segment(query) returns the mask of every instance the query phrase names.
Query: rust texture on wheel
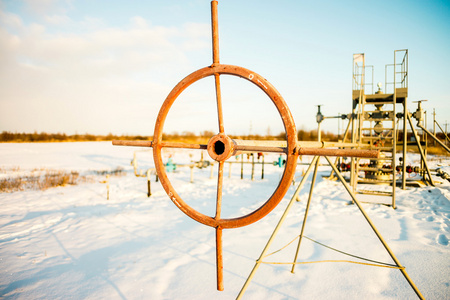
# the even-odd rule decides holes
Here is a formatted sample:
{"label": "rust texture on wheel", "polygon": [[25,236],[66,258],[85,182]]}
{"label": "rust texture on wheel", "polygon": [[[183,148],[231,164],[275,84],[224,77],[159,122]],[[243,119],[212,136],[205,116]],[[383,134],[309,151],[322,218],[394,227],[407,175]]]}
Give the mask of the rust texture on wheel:
{"label": "rust texture on wheel", "polygon": [[[162,185],[168,195],[176,206],[192,219],[209,226],[219,228],[235,228],[245,226],[258,221],[274,209],[284,196],[290,185],[295,172],[298,154],[296,150],[297,142],[297,137],[295,124],[290,111],[284,100],[277,90],[265,79],[258,74],[242,67],[230,65],[219,64],[200,69],[190,74],[177,84],[166,98],[159,112],[155,127],[152,145],[155,166]],[[161,154],[161,149],[165,147],[162,139],[164,123],[168,113],[171,107],[178,97],[188,86],[201,79],[210,76],[216,76],[224,74],[241,77],[249,81],[259,87],[270,98],[277,109],[282,119],[286,134],[287,147],[286,152],[287,156],[285,170],[277,188],[271,196],[264,204],[254,211],[246,215],[237,218],[223,219],[205,215],[195,210],[182,200],[171,184],[167,176]],[[208,152],[212,158],[220,163],[229,158],[233,153],[233,141],[224,133],[221,133],[211,138],[208,144]],[[214,149],[220,145],[220,150]],[[179,148],[185,148],[181,144]],[[221,190],[221,185],[217,187]],[[222,183],[219,181],[218,186]]]}

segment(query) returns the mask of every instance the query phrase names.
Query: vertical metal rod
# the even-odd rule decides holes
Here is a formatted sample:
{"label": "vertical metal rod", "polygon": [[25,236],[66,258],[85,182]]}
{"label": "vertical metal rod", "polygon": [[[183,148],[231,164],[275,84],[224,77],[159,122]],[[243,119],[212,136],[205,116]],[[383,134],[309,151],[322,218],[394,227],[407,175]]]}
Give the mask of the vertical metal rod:
{"label": "vertical metal rod", "polygon": [[[397,134],[396,127],[397,129],[397,124],[395,119],[396,113],[396,96],[397,98],[396,89],[396,55],[397,51],[394,51],[394,81],[393,102],[393,118],[392,127],[393,129],[392,160],[391,164],[392,168],[392,206],[395,210],[396,206],[395,205],[396,187],[396,148],[398,139]],[[408,145],[404,145],[405,148]]]}
{"label": "vertical metal rod", "polygon": [[150,174],[151,176],[150,171],[150,169],[148,169],[147,172],[147,180],[148,192],[148,196],[149,198],[152,194],[151,193],[151,187]]}
{"label": "vertical metal rod", "polygon": [[223,172],[224,162],[222,161],[219,162],[218,171],[217,191],[216,200],[216,213],[215,217],[216,219],[220,219],[221,210],[222,194],[223,176]]}
{"label": "vertical metal rod", "polygon": [[215,75],[214,73],[215,81],[216,95],[217,105],[218,119],[219,129],[219,133],[224,133],[224,125],[223,116],[222,103],[221,94],[220,79],[220,75],[216,73]]}
{"label": "vertical metal rod", "polygon": [[[348,132],[351,124],[351,120],[349,118],[349,121],[347,125],[346,129],[343,136],[342,142],[345,143],[345,141],[347,137]],[[336,157],[335,161],[335,165],[339,162],[341,157]],[[332,169],[329,176],[329,178],[332,178],[334,172]]]}
{"label": "vertical metal rod", "polygon": [[191,166],[190,169],[190,183],[193,183],[194,181],[193,174],[194,166]]}
{"label": "vertical metal rod", "polygon": [[321,142],[321,122],[319,122],[318,125],[318,141]]}
{"label": "vertical metal rod", "polygon": [[420,144],[419,136],[418,135],[414,127],[409,113],[407,113],[407,117],[416,141],[418,146],[421,157],[424,163],[425,167],[429,180],[430,184],[433,186],[435,186],[431,176],[431,173],[428,167],[428,165],[425,158],[425,154]]}
{"label": "vertical metal rod", "polygon": [[243,179],[243,172],[244,160],[243,162],[244,158],[244,154],[241,154],[241,179]]}
{"label": "vertical metal rod", "polygon": [[252,169],[251,176],[251,180],[254,180],[254,170],[255,164],[254,157],[254,153],[251,154],[252,158]]}
{"label": "vertical metal rod", "polygon": [[348,185],[345,180],[340,173],[336,168],[331,162],[329,158],[325,156],[326,159],[330,165],[335,171],[338,177],[351,197],[370,226],[391,257],[392,259],[399,268],[403,275],[415,292],[420,299],[424,299],[424,298],[409,276],[405,269],[402,266],[381,235],[369,217],[364,210],[349,186]]}
{"label": "vertical metal rod", "polygon": [[[436,136],[436,122],[435,117],[436,115],[434,107],[433,110],[433,135]],[[433,145],[434,146],[436,146],[436,140],[434,140]]]}
{"label": "vertical metal rod", "polygon": [[[223,267],[222,244],[222,228],[218,227],[216,229],[216,258],[217,280],[217,290],[222,291],[224,290],[223,279]],[[217,195],[216,200],[217,198],[216,205],[216,211],[215,220],[220,219],[221,212],[222,194],[223,177],[223,173],[224,161],[219,162],[218,171]]]}
{"label": "vertical metal rod", "polygon": [[222,291],[224,290],[223,277],[223,257],[222,252],[223,254],[222,247],[222,228],[218,227],[216,229],[216,258],[217,278],[217,290]]}
{"label": "vertical metal rod", "polygon": [[306,181],[313,166],[316,162],[318,160],[318,156],[315,156],[312,161],[307,170],[285,210],[273,232],[261,254],[243,286],[236,299],[241,299],[249,285],[261,263],[261,260],[264,258],[280,228],[288,214],[293,204],[295,203],[301,189]]}
{"label": "vertical metal rod", "polygon": [[[403,132],[404,130],[403,139],[403,157],[402,176],[402,189],[406,191],[406,165],[407,145],[407,134],[408,130],[407,129],[407,125],[406,114],[408,114],[407,106],[407,102],[406,98],[405,98],[403,110],[403,117],[404,115],[403,123]],[[395,169],[393,169],[393,174],[395,174]]]}
{"label": "vertical metal rod", "polygon": [[264,179],[264,155],[262,155],[262,170],[261,179]]}
{"label": "vertical metal rod", "polygon": [[306,223],[310,205],[317,174],[318,167],[320,159],[317,159],[316,161],[312,179],[311,184],[310,190],[307,203],[305,210],[304,217],[302,225],[296,252],[294,257],[293,264],[291,269],[291,273],[294,273],[299,251]]}
{"label": "vertical metal rod", "polygon": [[[218,11],[217,7],[218,3],[217,1],[211,1],[212,34],[213,50],[213,66],[220,63],[219,56],[219,42],[218,21]],[[214,73],[215,81],[216,96],[217,104],[218,119],[219,127],[219,133],[224,133],[223,117],[222,104],[221,94],[220,81],[220,75],[216,73],[215,75]]]}
{"label": "vertical metal rod", "polygon": [[219,64],[219,45],[218,24],[218,8],[217,10],[218,1],[213,0],[215,1],[211,1],[211,15],[212,21],[211,19],[212,27],[212,36],[213,56],[213,65],[215,64]]}
{"label": "vertical metal rod", "polygon": [[229,162],[229,176],[227,177],[231,178],[231,174],[232,164],[233,163]]}

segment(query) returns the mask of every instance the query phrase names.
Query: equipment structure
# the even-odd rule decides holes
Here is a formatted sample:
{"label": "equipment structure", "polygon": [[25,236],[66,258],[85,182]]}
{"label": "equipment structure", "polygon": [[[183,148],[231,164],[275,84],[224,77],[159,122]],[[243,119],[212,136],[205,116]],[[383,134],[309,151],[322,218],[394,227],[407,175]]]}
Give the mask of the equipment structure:
{"label": "equipment structure", "polygon": [[[354,54],[353,59],[352,94],[352,111],[350,120],[351,132],[351,141],[369,149],[380,149],[380,158],[371,159],[368,163],[356,158],[352,158],[350,166],[350,183],[355,193],[385,196],[391,197],[390,207],[396,208],[395,201],[396,186],[400,185],[402,189],[406,189],[406,178],[407,172],[406,157],[408,147],[417,147],[421,156],[420,172],[423,176],[423,182],[428,185],[434,185],[426,160],[426,140],[422,141],[411,120],[411,116],[417,119],[420,128],[423,118],[423,111],[419,102],[418,108],[414,114],[410,114],[407,109],[408,85],[408,49],[394,50],[394,63],[385,66],[385,92],[381,90],[382,84],[378,82],[378,90],[373,93],[373,66],[366,66],[364,53]],[[376,191],[360,188],[361,184],[378,184],[391,186],[390,191]],[[408,126],[413,134],[413,139],[408,141]],[[396,177],[401,172],[401,178]],[[398,156],[400,150],[402,155]],[[364,172],[364,176],[359,175]]]}
{"label": "equipment structure", "polygon": [[[152,141],[113,141],[113,145],[148,147],[152,147],[155,166],[157,174],[162,185],[172,202],[189,217],[200,223],[214,228],[216,233],[216,255],[217,289],[223,291],[222,229],[237,228],[251,224],[261,219],[273,210],[283,198],[289,188],[294,177],[299,155],[363,157],[369,158],[378,157],[378,150],[342,149],[330,149],[324,148],[324,144],[313,146],[298,141],[296,127],[291,113],[286,103],[275,87],[259,74],[239,66],[220,64],[219,55],[218,15],[218,1],[211,1],[213,64],[192,73],[179,82],[172,90],[164,101],[157,117]],[[233,218],[221,218],[223,176],[225,163],[231,157],[244,152],[265,152],[280,153],[286,155],[286,163],[282,177],[274,193],[260,207],[246,215]],[[236,76],[246,80],[255,85],[269,97],[277,110],[282,120],[286,135],[286,141],[258,141],[236,140],[231,139],[225,132],[222,108],[221,83],[220,79],[222,75]],[[218,122],[218,134],[212,136],[206,145],[163,141],[163,129],[165,120],[172,105],[180,94],[189,86],[199,80],[212,75],[215,80],[215,85]],[[168,179],[161,153],[163,148],[193,149],[206,150],[212,159],[218,162],[218,175],[216,199],[216,216],[207,216],[190,207],[178,194]],[[340,144],[340,147],[355,147],[355,144]]]}

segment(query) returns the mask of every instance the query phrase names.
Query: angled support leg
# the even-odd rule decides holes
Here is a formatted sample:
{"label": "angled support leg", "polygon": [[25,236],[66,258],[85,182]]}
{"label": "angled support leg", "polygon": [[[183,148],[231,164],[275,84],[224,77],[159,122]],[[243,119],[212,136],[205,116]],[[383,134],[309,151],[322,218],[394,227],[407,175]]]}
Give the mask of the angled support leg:
{"label": "angled support leg", "polygon": [[294,273],[295,268],[296,264],[295,264],[297,260],[304,231],[306,223],[310,205],[312,197],[314,187],[317,175],[317,172],[319,163],[319,159],[317,159],[315,165],[314,171],[311,184],[310,191],[308,198],[307,204],[305,210],[304,217],[302,225],[298,243],[297,248],[292,266],[291,272]]}
{"label": "angled support leg", "polygon": [[319,161],[319,157],[315,156],[312,161],[307,170],[290,201],[278,223],[273,232],[267,243],[260,256],[248,277],[236,299],[241,299],[247,288],[254,276],[261,263],[261,260],[264,258],[280,228],[288,214],[292,206],[295,202],[301,189],[306,181],[313,166]]}
{"label": "angled support leg", "polygon": [[400,263],[381,235],[366,213],[357,199],[350,186],[346,182],[344,178],[343,178],[341,174],[333,164],[328,157],[325,157],[330,165],[334,170],[336,174],[352,198],[354,202],[357,206],[372,229],[391,257],[392,259],[399,268],[402,273],[407,281],[420,299],[424,299],[423,295],[420,292],[412,280],[409,276],[405,269]]}

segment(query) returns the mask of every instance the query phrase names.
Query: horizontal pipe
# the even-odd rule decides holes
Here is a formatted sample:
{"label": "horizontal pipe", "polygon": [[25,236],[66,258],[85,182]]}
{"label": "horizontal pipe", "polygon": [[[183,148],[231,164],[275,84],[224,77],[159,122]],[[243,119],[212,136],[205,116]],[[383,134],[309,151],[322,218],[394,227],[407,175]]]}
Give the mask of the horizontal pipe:
{"label": "horizontal pipe", "polygon": [[[355,147],[359,144],[351,143],[329,142],[307,142],[301,141],[297,143],[297,154],[302,155],[338,156],[349,157],[375,158],[379,157],[379,150],[346,149],[330,149],[325,147]],[[272,141],[238,140],[233,140],[234,145],[234,151],[233,155],[238,155],[244,152],[259,152],[282,153],[287,153],[287,146],[286,141]],[[203,144],[193,144],[174,142],[160,142],[161,147],[174,148],[207,150],[207,145]],[[148,141],[128,141],[114,140],[113,145],[148,147],[152,147],[154,142]]]}
{"label": "horizontal pipe", "polygon": [[331,156],[349,157],[370,158],[379,158],[379,150],[371,150],[349,149],[339,149],[317,148],[301,148],[297,151],[299,155],[308,155]]}

